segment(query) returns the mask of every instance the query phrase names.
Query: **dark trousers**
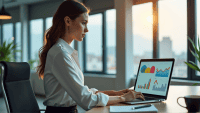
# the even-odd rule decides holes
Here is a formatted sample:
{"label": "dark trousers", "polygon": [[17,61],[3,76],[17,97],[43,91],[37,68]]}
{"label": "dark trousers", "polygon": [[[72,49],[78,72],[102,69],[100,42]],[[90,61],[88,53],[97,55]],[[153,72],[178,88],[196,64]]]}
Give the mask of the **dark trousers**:
{"label": "dark trousers", "polygon": [[51,106],[47,106],[46,109],[45,113],[78,113],[77,109],[77,105],[73,106],[67,107],[57,107]]}

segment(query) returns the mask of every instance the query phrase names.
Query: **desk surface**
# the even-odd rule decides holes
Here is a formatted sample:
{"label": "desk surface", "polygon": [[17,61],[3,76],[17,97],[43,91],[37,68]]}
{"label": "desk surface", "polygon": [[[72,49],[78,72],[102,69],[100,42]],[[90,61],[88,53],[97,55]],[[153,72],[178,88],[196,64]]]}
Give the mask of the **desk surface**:
{"label": "desk surface", "polygon": [[[168,93],[167,100],[162,102],[156,103],[150,103],[153,104],[158,110],[158,112],[162,112],[167,113],[176,112],[187,113],[187,109],[182,107],[178,105],[177,100],[178,97],[184,97],[182,96],[189,95],[200,95],[200,86],[170,86],[169,89]],[[125,106],[130,106],[127,104],[118,103],[120,104],[116,104],[108,106],[102,107],[95,107],[92,109],[86,112],[87,113],[109,113],[109,112],[110,106]],[[180,98],[179,101],[179,102],[182,106],[186,106],[184,99],[185,98]],[[133,87],[131,88],[129,89],[131,89],[135,88]],[[142,105],[144,104],[140,104],[138,105]]]}

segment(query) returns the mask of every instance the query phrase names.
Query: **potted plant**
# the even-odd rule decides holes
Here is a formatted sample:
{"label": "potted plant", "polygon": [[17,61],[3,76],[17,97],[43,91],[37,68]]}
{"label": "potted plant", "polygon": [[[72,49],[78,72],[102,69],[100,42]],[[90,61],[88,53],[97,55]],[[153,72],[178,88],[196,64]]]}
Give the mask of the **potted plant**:
{"label": "potted plant", "polygon": [[[14,55],[12,54],[19,52],[23,52],[20,50],[15,50],[17,46],[18,47],[16,43],[15,45],[13,40],[11,43],[6,44],[6,41],[4,41],[2,46],[0,46],[0,61],[15,62],[16,62],[14,58]],[[35,69],[33,67],[33,63],[37,60],[29,60],[28,62],[30,66],[31,69]],[[0,86],[0,93],[2,96],[2,91]],[[0,70],[0,76],[1,74],[1,68]]]}
{"label": "potted plant", "polygon": [[[192,54],[200,62],[200,42],[199,42],[199,36],[198,36],[198,47],[197,46],[195,46],[194,42],[191,39],[189,36],[188,39],[192,43],[192,45],[195,50],[195,53],[190,49],[190,51]],[[190,61],[189,62],[183,62],[188,65],[191,68],[197,71],[200,71],[200,68],[194,62]],[[194,86],[197,85],[198,83],[193,84],[192,86]],[[196,54],[195,54],[196,53]]]}

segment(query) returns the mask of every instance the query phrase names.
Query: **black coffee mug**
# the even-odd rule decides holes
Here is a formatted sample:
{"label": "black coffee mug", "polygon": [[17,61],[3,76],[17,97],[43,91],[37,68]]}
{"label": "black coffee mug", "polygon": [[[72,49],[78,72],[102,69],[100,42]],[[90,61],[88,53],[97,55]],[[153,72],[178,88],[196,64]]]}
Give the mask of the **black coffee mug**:
{"label": "black coffee mug", "polygon": [[[200,110],[200,96],[196,95],[189,95],[182,97],[178,97],[177,99],[177,103],[182,107],[186,108],[188,111],[189,112],[199,112]],[[186,107],[183,106],[178,103],[178,99],[180,98],[184,98],[186,105]]]}

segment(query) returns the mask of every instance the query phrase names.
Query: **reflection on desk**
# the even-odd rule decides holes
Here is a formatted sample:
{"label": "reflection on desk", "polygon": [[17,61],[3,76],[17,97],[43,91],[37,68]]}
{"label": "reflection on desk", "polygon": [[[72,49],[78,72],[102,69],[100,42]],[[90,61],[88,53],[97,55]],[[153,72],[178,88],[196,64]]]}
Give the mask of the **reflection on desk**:
{"label": "reflection on desk", "polygon": [[[158,110],[158,112],[166,113],[177,112],[186,113],[188,112],[187,109],[186,109],[182,107],[177,104],[177,99],[178,97],[182,97],[186,95],[200,95],[200,86],[169,86],[169,89],[167,99],[166,101],[155,103],[150,103],[153,104]],[[100,107],[95,107],[92,109],[86,112],[87,113],[109,113],[109,109],[111,105],[112,106],[132,106],[127,104],[117,103],[119,104],[110,105],[110,106]],[[186,106],[185,103],[184,99],[179,99],[179,103],[184,106]],[[140,105],[146,105],[144,104],[137,104]],[[131,89],[135,88],[133,87],[131,88],[129,89]]]}

